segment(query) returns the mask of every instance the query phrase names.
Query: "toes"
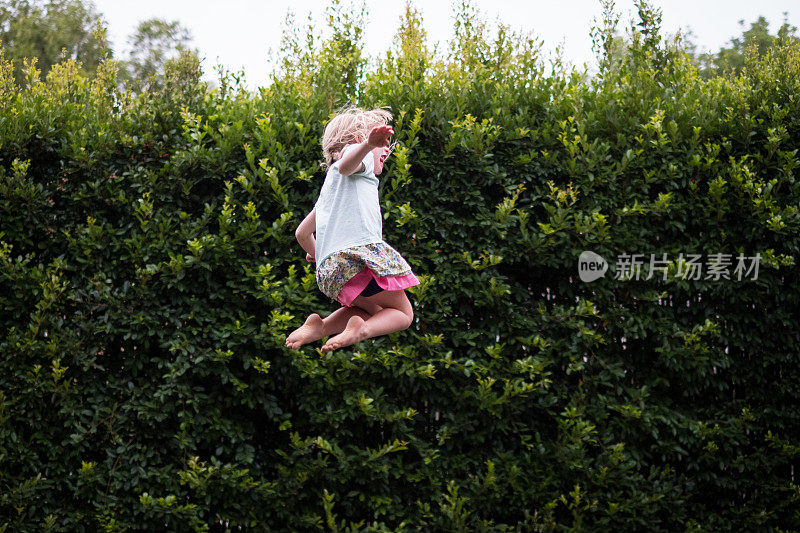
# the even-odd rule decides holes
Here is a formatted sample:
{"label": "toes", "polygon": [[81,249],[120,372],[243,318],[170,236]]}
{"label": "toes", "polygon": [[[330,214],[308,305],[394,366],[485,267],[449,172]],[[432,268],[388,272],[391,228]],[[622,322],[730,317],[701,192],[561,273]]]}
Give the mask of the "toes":
{"label": "toes", "polygon": [[333,342],[329,342],[324,345],[321,349],[322,352],[326,353],[335,350],[339,348],[339,343]]}

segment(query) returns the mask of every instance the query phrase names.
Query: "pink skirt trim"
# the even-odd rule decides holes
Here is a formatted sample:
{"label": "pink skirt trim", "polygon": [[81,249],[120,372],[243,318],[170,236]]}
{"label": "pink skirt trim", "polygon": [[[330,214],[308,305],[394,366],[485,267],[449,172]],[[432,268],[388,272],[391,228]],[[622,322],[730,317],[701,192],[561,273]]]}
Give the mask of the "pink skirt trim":
{"label": "pink skirt trim", "polygon": [[419,284],[418,278],[412,273],[401,276],[386,276],[382,277],[376,276],[370,268],[365,267],[354,276],[344,285],[337,298],[339,302],[346,306],[350,306],[355,298],[359,295],[373,278],[383,290],[402,290]]}

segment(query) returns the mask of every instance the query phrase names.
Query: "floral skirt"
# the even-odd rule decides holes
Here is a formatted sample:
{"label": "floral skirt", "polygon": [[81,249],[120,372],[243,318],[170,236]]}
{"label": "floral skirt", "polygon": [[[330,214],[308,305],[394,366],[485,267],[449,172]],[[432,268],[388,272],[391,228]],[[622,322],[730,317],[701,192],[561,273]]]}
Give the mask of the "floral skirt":
{"label": "floral skirt", "polygon": [[408,263],[396,250],[384,242],[380,242],[353,247],[338,251],[327,257],[316,269],[316,278],[319,288],[326,296],[346,306],[350,306],[352,302],[370,282],[373,278],[381,289],[388,290],[400,290],[420,284]]}

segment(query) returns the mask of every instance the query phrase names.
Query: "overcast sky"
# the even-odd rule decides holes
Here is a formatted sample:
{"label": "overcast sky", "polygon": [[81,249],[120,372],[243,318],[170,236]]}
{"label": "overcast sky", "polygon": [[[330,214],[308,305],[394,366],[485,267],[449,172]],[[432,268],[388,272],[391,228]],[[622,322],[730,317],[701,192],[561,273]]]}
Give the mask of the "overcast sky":
{"label": "overcast sky", "polygon": [[[128,50],[127,40],[141,20],[154,17],[178,21],[190,31],[194,39],[193,45],[200,50],[205,79],[214,80],[217,76],[213,65],[221,64],[231,71],[244,70],[248,89],[263,86],[271,69],[267,51],[279,49],[283,24],[290,5],[296,21],[304,26],[308,13],[323,29],[325,8],[330,2],[321,0],[227,0],[221,1],[199,0],[92,0],[97,10],[105,17],[116,59],[123,58]],[[599,0],[472,0],[472,4],[491,25],[499,21],[521,31],[530,31],[544,42],[544,52],[549,55],[561,44],[565,60],[580,67],[585,63],[592,69],[596,64],[591,48],[590,30],[594,18],[600,18],[602,10]],[[662,28],[671,35],[680,29],[691,29],[700,50],[717,50],[743,31],[737,22],[744,18],[747,27],[762,14],[770,23],[770,32],[774,34],[783,21],[783,13],[788,11],[789,23],[800,28],[800,2],[785,0],[661,0],[653,3],[662,9]],[[381,56],[390,48],[405,6],[404,0],[366,0],[368,22],[364,34],[365,53],[371,57]],[[454,0],[417,0],[412,3],[422,16],[430,45],[439,42],[442,51],[453,34]],[[632,0],[617,0],[616,9],[621,14],[620,29],[626,29],[635,13]],[[360,0],[341,0],[344,6],[360,6]]]}

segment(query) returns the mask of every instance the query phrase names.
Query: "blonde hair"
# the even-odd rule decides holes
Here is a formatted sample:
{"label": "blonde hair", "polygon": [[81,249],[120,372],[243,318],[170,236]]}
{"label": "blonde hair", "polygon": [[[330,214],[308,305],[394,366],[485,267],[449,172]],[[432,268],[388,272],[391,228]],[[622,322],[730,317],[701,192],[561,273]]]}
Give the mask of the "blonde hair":
{"label": "blonde hair", "polygon": [[362,142],[366,139],[369,133],[375,126],[387,124],[392,120],[392,114],[388,110],[380,108],[369,110],[364,110],[354,106],[350,106],[343,109],[333,118],[326,125],[322,139],[322,148],[325,161],[323,165],[324,168],[330,167],[335,161],[339,159],[344,148],[351,144]]}

